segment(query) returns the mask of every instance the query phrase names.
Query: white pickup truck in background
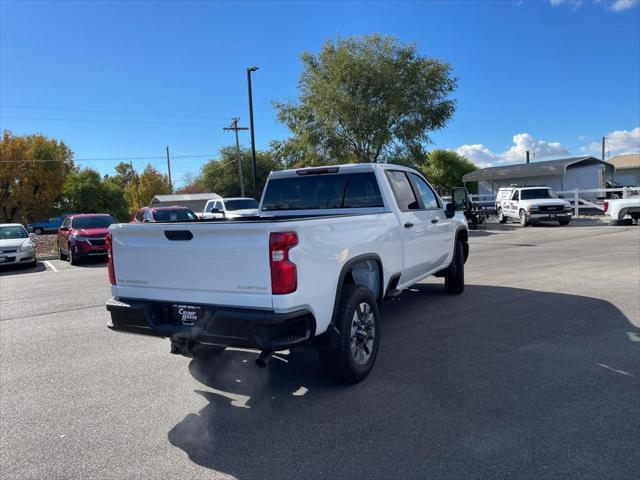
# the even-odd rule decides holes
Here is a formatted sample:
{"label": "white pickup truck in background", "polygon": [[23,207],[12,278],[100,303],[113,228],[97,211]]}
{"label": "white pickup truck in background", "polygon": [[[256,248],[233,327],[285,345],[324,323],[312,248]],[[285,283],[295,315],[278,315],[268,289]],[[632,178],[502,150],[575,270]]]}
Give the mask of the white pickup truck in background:
{"label": "white pickup truck in background", "polygon": [[628,214],[634,221],[639,222],[640,218],[640,196],[636,195],[637,196],[631,196],[619,199],[609,199],[604,202],[604,213],[609,217],[611,225],[620,225]]}
{"label": "white pickup truck in background", "polygon": [[512,186],[508,187],[500,187],[496,196],[496,208],[497,218],[500,223],[505,223],[511,218],[518,219],[521,227],[542,221],[558,221],[560,225],[568,225],[572,218],[571,204],[565,200],[558,198],[551,188],[544,186]]}
{"label": "white pickup truck in background", "polygon": [[257,217],[259,213],[259,206],[256,200],[252,198],[237,197],[239,198],[226,198],[212,199],[207,202],[201,217],[203,219],[219,219],[223,218],[227,219]]}
{"label": "white pickup truck in background", "polygon": [[398,297],[403,290],[431,275],[444,277],[446,292],[457,294],[464,290],[464,264],[469,253],[467,225],[463,213],[467,203],[467,192],[463,188],[452,191],[453,203],[445,204],[419,172],[403,166],[388,164],[358,164],[271,172],[260,203],[260,218],[188,223],[117,224],[110,227],[108,268],[113,297],[106,305],[111,314],[109,328],[119,331],[171,338],[172,352],[194,356],[202,346],[232,346],[256,348],[262,351],[256,363],[263,367],[275,351],[302,345],[315,347],[337,376],[348,382],[358,382],[368,375],[376,359],[380,337],[380,305],[385,298]]}

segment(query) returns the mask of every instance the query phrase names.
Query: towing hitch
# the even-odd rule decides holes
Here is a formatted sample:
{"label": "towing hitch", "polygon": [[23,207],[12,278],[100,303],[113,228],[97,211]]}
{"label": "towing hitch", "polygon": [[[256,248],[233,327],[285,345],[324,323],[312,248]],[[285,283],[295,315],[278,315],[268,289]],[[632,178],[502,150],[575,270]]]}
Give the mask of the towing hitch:
{"label": "towing hitch", "polygon": [[263,350],[255,361],[256,365],[261,368],[265,368],[271,360],[273,353],[274,352],[270,351]]}

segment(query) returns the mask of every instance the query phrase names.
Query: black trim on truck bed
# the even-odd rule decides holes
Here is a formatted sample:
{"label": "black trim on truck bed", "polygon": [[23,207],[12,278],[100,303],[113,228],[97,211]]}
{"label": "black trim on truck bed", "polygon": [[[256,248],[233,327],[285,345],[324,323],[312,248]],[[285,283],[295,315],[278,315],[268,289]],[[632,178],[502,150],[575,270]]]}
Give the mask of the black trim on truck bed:
{"label": "black trim on truck bed", "polygon": [[202,309],[203,319],[191,325],[185,324],[171,316],[173,303],[156,301],[111,298],[105,306],[112,316],[107,326],[114,331],[161,337],[189,339],[204,344],[253,348],[272,351],[290,348],[309,342],[315,334],[315,320],[312,314],[305,309],[287,313],[276,313],[272,311],[249,309],[240,309],[211,305],[195,305]]}

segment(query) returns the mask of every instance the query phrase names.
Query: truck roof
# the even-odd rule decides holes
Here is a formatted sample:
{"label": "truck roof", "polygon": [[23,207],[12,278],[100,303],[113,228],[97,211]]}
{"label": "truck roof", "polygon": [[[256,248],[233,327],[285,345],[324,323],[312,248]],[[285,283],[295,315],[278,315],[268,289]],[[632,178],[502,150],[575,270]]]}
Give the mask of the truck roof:
{"label": "truck roof", "polygon": [[411,171],[415,171],[414,168],[398,164],[380,163],[357,163],[353,164],[348,164],[307,167],[275,171],[271,172],[270,178],[278,178],[289,177],[299,175],[327,174],[342,173],[351,173],[371,171],[378,169],[387,169]]}

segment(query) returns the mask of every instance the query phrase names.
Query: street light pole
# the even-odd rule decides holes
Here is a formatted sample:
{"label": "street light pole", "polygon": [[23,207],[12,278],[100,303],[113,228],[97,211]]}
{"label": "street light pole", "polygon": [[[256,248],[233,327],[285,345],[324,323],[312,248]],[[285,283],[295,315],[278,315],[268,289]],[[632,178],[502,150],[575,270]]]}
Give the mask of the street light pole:
{"label": "street light pole", "polygon": [[258,198],[257,186],[256,173],[257,168],[256,163],[256,155],[254,133],[253,107],[252,100],[252,94],[251,73],[257,71],[259,67],[255,66],[247,68],[248,95],[249,103],[249,110],[250,132],[251,143],[252,159],[252,166],[253,188],[254,198]]}

